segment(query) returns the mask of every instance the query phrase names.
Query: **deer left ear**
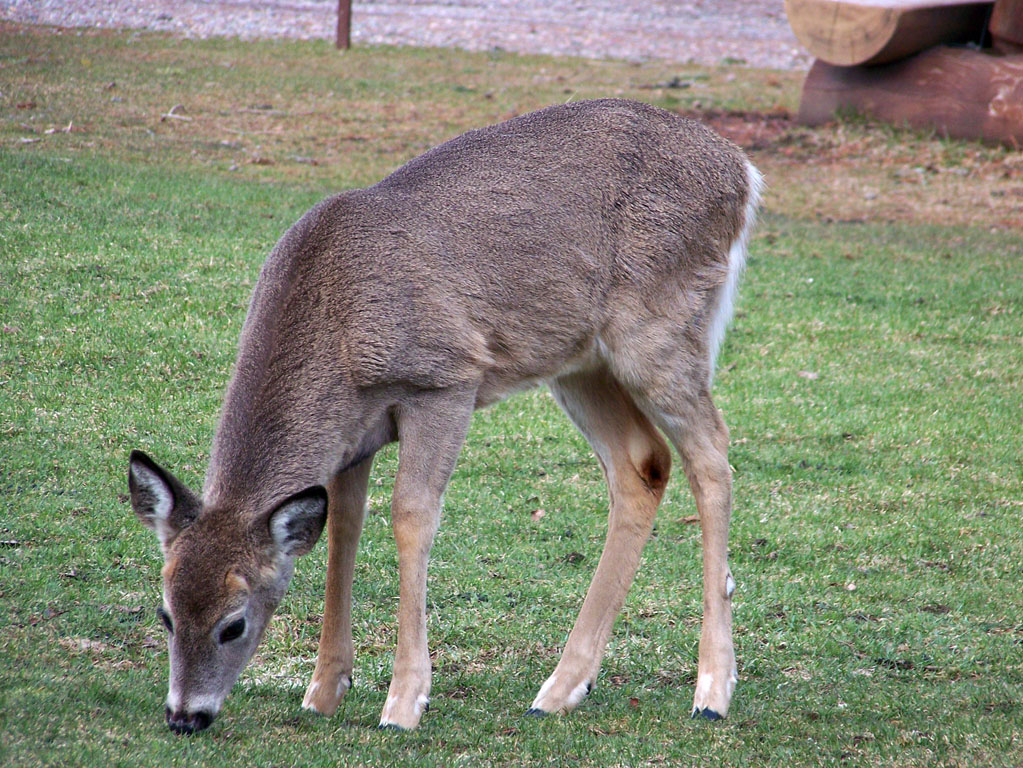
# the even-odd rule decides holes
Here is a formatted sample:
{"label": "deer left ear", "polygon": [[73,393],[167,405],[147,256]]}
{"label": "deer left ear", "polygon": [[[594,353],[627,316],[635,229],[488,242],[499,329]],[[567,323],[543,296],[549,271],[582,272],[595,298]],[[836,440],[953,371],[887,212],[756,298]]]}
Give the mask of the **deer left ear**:
{"label": "deer left ear", "polygon": [[290,497],[281,503],[269,516],[269,531],[272,539],[281,553],[290,556],[298,556],[306,554],[311,551],[321,535],[327,516],[327,491],[321,486],[314,486]]}
{"label": "deer left ear", "polygon": [[201,510],[201,501],[169,472],[158,465],[148,456],[140,451],[131,451],[128,476],[131,504],[142,524],[156,533],[165,552],[181,532],[195,521]]}

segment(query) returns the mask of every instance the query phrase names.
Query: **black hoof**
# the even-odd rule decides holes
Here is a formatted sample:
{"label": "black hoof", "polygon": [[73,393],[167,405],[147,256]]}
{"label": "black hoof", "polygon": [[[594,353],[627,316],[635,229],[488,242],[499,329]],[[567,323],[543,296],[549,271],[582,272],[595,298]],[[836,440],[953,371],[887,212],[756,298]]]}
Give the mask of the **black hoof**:
{"label": "black hoof", "polygon": [[167,723],[171,730],[179,734],[190,735],[206,729],[212,723],[214,716],[206,711],[198,711],[190,714],[184,711],[172,712],[169,708],[165,708],[165,715]]}
{"label": "black hoof", "polygon": [[690,719],[695,719],[699,717],[711,721],[715,721],[724,719],[722,715],[721,715],[714,710],[709,708],[701,710],[694,709]]}
{"label": "black hoof", "polygon": [[390,723],[384,724],[382,723],[377,726],[377,731],[385,731],[406,732],[408,729],[403,728],[396,724]]}
{"label": "black hoof", "polygon": [[533,717],[540,718],[547,717],[550,713],[538,708],[531,708],[526,711],[525,716],[529,717]]}

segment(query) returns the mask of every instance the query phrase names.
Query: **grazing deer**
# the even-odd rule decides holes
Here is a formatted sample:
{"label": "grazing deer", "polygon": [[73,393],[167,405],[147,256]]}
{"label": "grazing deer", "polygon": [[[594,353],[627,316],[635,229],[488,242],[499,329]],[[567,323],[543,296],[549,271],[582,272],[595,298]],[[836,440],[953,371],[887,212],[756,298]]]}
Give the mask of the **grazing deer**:
{"label": "grazing deer", "polygon": [[347,192],[318,203],[282,236],[263,268],[246,318],[200,498],[140,451],[130,455],[131,504],[142,522],[157,533],[165,559],[160,617],[169,632],[170,680],[165,716],[172,730],[192,733],[208,726],[251,656],[291,578],[295,558],[311,551],[325,525],[329,534],[326,597],[318,660],[302,706],[330,716],[351,684],[353,665],[351,611],[353,571],[373,456],[384,444],[399,441],[399,462],[391,506],[400,592],[397,650],[380,726],[414,729],[428,705],[432,674],[426,634],[426,567],[445,489],[475,410],[542,380],[596,452],[610,491],[610,518],[604,551],[560,661],[528,709],[531,715],[571,711],[591,689],[668,480],[671,456],[661,431],[677,449],[697,503],[704,549],[704,611],[693,716],[725,717],[737,678],[731,632],[732,577],[726,559],[732,480],[727,457],[728,432],[710,396],[714,362],[732,307],[759,196],[760,176],[739,149],[700,124],[638,102],[604,100],[556,106],[462,135],[420,156],[368,189]]}

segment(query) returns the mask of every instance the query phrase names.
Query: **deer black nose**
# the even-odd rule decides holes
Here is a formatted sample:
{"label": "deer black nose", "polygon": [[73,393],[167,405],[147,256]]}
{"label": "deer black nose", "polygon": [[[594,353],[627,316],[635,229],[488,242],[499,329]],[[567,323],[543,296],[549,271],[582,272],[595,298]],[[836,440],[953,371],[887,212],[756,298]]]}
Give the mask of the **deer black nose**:
{"label": "deer black nose", "polygon": [[170,708],[166,708],[165,713],[169,728],[179,734],[191,734],[206,729],[212,722],[214,716],[210,713],[202,710],[190,713],[180,710],[173,713]]}

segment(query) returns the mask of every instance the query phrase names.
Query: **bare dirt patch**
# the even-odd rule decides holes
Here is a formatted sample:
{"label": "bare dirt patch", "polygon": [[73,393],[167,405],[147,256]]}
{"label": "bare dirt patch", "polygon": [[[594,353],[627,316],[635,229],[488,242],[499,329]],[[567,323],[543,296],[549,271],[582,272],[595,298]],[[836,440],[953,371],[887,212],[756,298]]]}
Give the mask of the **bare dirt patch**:
{"label": "bare dirt patch", "polygon": [[748,151],[778,151],[782,145],[799,143],[800,131],[788,109],[778,109],[770,112],[764,112],[744,110],[708,110],[684,113],[689,117],[708,124],[720,133]]}

